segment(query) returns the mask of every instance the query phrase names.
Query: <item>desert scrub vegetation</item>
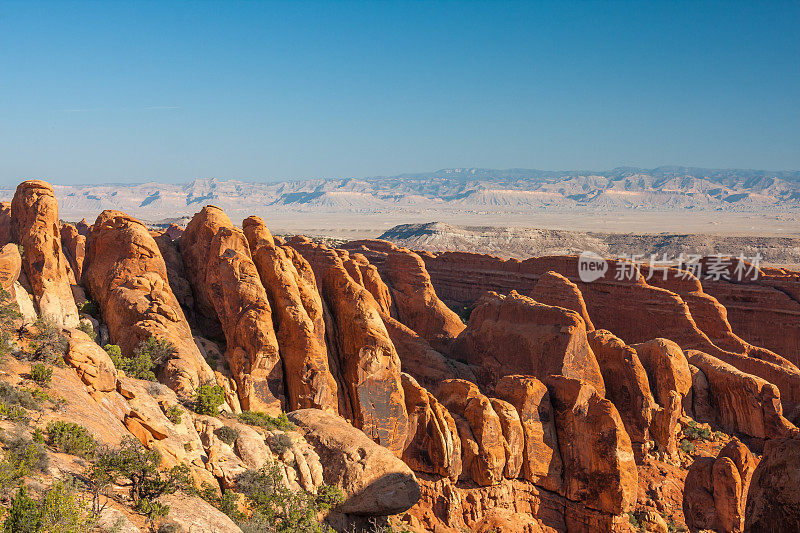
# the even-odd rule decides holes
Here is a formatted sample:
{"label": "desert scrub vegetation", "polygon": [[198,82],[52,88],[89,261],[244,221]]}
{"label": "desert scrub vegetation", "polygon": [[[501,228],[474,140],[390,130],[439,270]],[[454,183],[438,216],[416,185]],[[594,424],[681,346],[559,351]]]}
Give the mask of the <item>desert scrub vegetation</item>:
{"label": "desert scrub vegetation", "polygon": [[225,402],[224,389],[218,385],[208,385],[201,385],[197,390],[194,405],[194,411],[199,414],[215,416],[219,415],[219,407]]}
{"label": "desert scrub vegetation", "polygon": [[85,427],[75,423],[62,421],[54,421],[47,424],[46,429],[49,439],[50,444],[59,452],[75,455],[87,459],[92,458],[98,445],[95,440]]}
{"label": "desert scrub vegetation", "polygon": [[62,329],[51,316],[45,316],[36,320],[33,325],[35,332],[32,336],[30,346],[31,351],[29,355],[30,359],[56,365],[63,367],[65,364],[63,357],[67,350],[68,346],[68,340],[63,334]]}
{"label": "desert scrub vegetation", "polygon": [[239,435],[239,431],[235,429],[228,426],[223,426],[214,431],[214,433],[220,440],[229,445],[231,445],[235,442]]}
{"label": "desert scrub vegetation", "polygon": [[320,523],[317,518],[318,514],[329,510],[343,501],[343,495],[338,488],[324,485],[314,494],[302,490],[294,491],[285,486],[277,464],[257,470],[248,470],[237,477],[236,482],[239,490],[245,497],[253,515],[238,523],[244,533],[287,533],[300,531],[310,533],[325,533],[333,531],[327,524]]}
{"label": "desert scrub vegetation", "polygon": [[32,498],[24,486],[19,489],[12,500],[3,525],[3,533],[87,533],[94,530],[97,518],[87,506],[76,486],[74,479],[58,480],[37,499]]}
{"label": "desert scrub vegetation", "polygon": [[91,300],[87,300],[80,306],[80,312],[88,315],[96,319],[100,319],[100,310],[99,306],[96,301]]}
{"label": "desert scrub vegetation", "polygon": [[139,344],[132,355],[128,356],[123,355],[121,349],[118,345],[107,344],[103,347],[109,355],[116,368],[123,371],[129,377],[151,381],[158,381],[153,370],[166,361],[172,356],[175,350],[174,346],[167,340],[155,337],[150,337]]}
{"label": "desert scrub vegetation", "polygon": [[18,432],[4,433],[0,439],[5,449],[3,458],[0,462],[0,497],[5,500],[20,484],[22,479],[36,472],[43,472],[49,467],[49,459],[46,450],[42,443],[31,439],[19,430]]}
{"label": "desert scrub vegetation", "polygon": [[164,412],[166,417],[171,423],[176,425],[180,424],[182,420],[183,410],[176,405],[170,405]]}
{"label": "desert scrub vegetation", "polygon": [[99,501],[99,496],[105,493],[108,487],[120,483],[123,479],[128,481],[130,499],[133,503],[133,509],[147,517],[151,525],[169,513],[169,507],[156,501],[160,496],[170,494],[182,489],[191,494],[193,490],[188,466],[181,464],[164,471],[158,469],[162,457],[158,450],[147,450],[137,441],[127,435],[118,447],[100,446],[96,451],[94,461],[85,474],[95,501]]}
{"label": "desert scrub vegetation", "polygon": [[7,419],[16,422],[22,422],[28,420],[28,410],[40,411],[43,407],[44,401],[51,399],[45,392],[25,389],[20,389],[6,382],[0,382],[0,418]]}
{"label": "desert scrub vegetation", "polygon": [[92,340],[96,340],[97,334],[94,329],[91,323],[87,321],[81,321],[78,326],[77,329],[87,334]]}
{"label": "desert scrub vegetation", "polygon": [[52,378],[53,373],[53,369],[42,363],[36,363],[31,366],[30,377],[36,384],[42,387],[48,386]]}
{"label": "desert scrub vegetation", "polygon": [[15,302],[13,301],[10,293],[4,289],[0,289],[0,356],[4,356],[12,353],[14,346],[12,339],[12,332],[15,328],[16,322],[22,315],[18,310]]}
{"label": "desert scrub vegetation", "polygon": [[204,481],[203,487],[199,492],[199,496],[210,503],[237,523],[244,521],[247,516],[239,510],[239,495],[235,492],[229,489],[223,489],[221,496],[217,496],[217,489]]}
{"label": "desert scrub vegetation", "polygon": [[295,429],[295,425],[289,420],[285,412],[282,412],[278,417],[274,417],[262,412],[244,411],[238,415],[238,419],[243,423],[264,428],[268,430],[274,430],[289,431]]}

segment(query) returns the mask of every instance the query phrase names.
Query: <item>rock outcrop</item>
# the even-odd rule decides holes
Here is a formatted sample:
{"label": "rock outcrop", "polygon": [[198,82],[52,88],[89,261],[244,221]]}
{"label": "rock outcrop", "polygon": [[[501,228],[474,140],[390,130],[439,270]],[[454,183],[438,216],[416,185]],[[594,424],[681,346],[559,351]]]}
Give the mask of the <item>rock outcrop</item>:
{"label": "rock outcrop", "polygon": [[606,330],[596,330],[588,333],[588,340],[600,368],[606,388],[606,397],[614,403],[618,410],[637,454],[644,454],[649,448],[650,436],[649,432],[653,417],[654,403],[647,375],[639,359],[636,351],[610,332]]}
{"label": "rock outcrop", "polygon": [[476,305],[471,314],[467,327],[452,346],[452,355],[456,358],[465,358],[468,362],[481,369],[479,379],[490,391],[498,379],[505,375],[514,374],[531,375],[543,379],[555,374],[582,379],[590,383],[602,397],[605,393],[605,385],[597,362],[587,339],[585,325],[577,313],[562,308],[545,305],[512,291],[507,297],[492,292],[484,296]]}
{"label": "rock outcrop", "polygon": [[400,513],[412,507],[420,499],[420,489],[410,468],[385,448],[375,443],[362,432],[354,428],[343,419],[334,414],[318,410],[305,409],[291,412],[288,418],[296,425],[319,456],[322,465],[325,483],[341,488],[345,501],[335,509],[339,512],[358,515],[388,515]]}
{"label": "rock outcrop", "polygon": [[408,417],[408,434],[402,456],[403,461],[415,471],[435,474],[455,480],[462,474],[461,443],[455,421],[446,408],[437,401],[435,397],[422,387],[408,374],[402,373],[402,381]]}
{"label": "rock outcrop", "polygon": [[60,227],[62,248],[65,255],[74,274],[75,282],[80,284],[82,276],[83,266],[86,253],[86,236],[80,234],[75,226],[71,224],[65,223]]}
{"label": "rock outcrop", "polygon": [[162,338],[174,347],[171,357],[164,361],[157,361],[159,378],[185,399],[190,399],[200,385],[215,382],[214,374],[196,346],[189,326],[178,302],[170,288],[165,264],[158,247],[145,226],[136,219],[117,211],[104,211],[98,217],[89,235],[84,280],[92,296],[99,304],[112,341],[120,346],[124,354],[133,354],[139,344],[151,337]]}
{"label": "rock outcrop", "polygon": [[737,432],[760,438],[777,438],[789,436],[797,433],[797,429],[783,417],[779,391],[774,385],[758,377],[744,373],[736,368],[705,353],[690,349],[687,353],[689,362],[703,373],[708,382],[710,402],[714,409],[715,422],[728,433]]}
{"label": "rock outcrop", "polygon": [[712,530],[727,533],[741,533],[744,527],[745,505],[750,484],[756,465],[756,460],[746,446],[737,440],[733,440],[720,450],[716,458],[704,457],[697,458],[690,468],[685,483],[683,509],[686,523],[692,531],[703,530]]}
{"label": "rock outcrop", "polygon": [[179,243],[187,276],[194,290],[197,311],[206,318],[206,323],[221,328],[227,341],[225,356],[238,387],[237,392],[243,409],[277,414],[284,405],[284,379],[277,339],[273,327],[272,310],[257,270],[251,259],[248,243],[242,231],[235,228],[223,211],[215,206],[206,206],[190,221]]}
{"label": "rock outcrop", "polygon": [[800,471],[797,467],[800,462],[800,440],[792,439],[776,439],[765,443],[763,458],[754,471],[747,496],[744,530],[748,533],[767,531],[786,533],[800,530]]}
{"label": "rock outcrop", "polygon": [[630,439],[614,404],[600,396],[590,383],[577,379],[560,376],[551,376],[547,383],[554,410],[559,445],[564,467],[564,495],[571,500],[581,502],[587,507],[613,515],[627,512],[636,501],[638,476]]}
{"label": "rock outcrop", "polygon": [[466,456],[462,459],[464,476],[483,486],[496,484],[502,479],[506,461],[506,444],[500,419],[492,407],[490,399],[481,393],[475,384],[462,380],[446,380],[439,387],[437,397],[455,418],[457,426],[461,422],[459,429],[463,448],[465,439],[472,445],[472,449],[465,452]]}
{"label": "rock outcrop", "polygon": [[530,295],[534,300],[547,305],[562,307],[577,312],[584,321],[587,331],[591,331],[595,329],[588,312],[581,292],[577,285],[558,272],[548,271],[540,276]]}
{"label": "rock outcrop", "polygon": [[354,425],[364,431],[368,436],[400,456],[405,443],[408,422],[400,375],[400,360],[382,320],[379,307],[371,293],[354,281],[345,268],[340,257],[334,250],[301,238],[296,238],[288,241],[311,265],[325,303],[330,312],[330,326],[325,329],[330,333],[328,347],[334,352],[348,398]]}
{"label": "rock outcrop", "polygon": [[509,375],[502,378],[497,384],[494,394],[515,407],[522,427],[524,438],[524,447],[521,454],[522,474],[526,480],[554,492],[563,493],[562,483],[563,469],[553,411],[548,390],[540,380],[530,376]]}
{"label": "rock outcrop", "polygon": [[62,327],[76,327],[79,321],[78,312],[73,296],[69,278],[70,267],[62,249],[58,211],[58,205],[51,185],[43,181],[32,180],[23,182],[17,187],[11,206],[11,228],[14,241],[23,246],[22,266],[30,284],[35,301],[41,315],[51,317]]}
{"label": "rock outcrop", "polygon": [[248,241],[251,254],[272,307],[276,333],[285,374],[287,399],[290,409],[315,408],[337,412],[338,406],[337,385],[329,369],[321,307],[309,309],[305,306],[315,302],[303,299],[299,285],[305,283],[298,273],[292,261],[280,246],[276,246],[270,233],[259,217],[249,217],[243,221],[243,229]]}

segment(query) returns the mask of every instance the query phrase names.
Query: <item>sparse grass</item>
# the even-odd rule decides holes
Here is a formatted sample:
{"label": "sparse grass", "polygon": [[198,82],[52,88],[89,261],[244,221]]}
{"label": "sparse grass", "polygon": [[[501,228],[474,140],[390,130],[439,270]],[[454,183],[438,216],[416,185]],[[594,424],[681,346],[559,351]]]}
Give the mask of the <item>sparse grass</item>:
{"label": "sparse grass", "polygon": [[250,411],[244,411],[238,415],[239,421],[249,425],[261,427],[270,430],[278,429],[284,431],[295,430],[295,425],[289,421],[285,412],[283,412],[277,417],[273,417],[265,413]]}

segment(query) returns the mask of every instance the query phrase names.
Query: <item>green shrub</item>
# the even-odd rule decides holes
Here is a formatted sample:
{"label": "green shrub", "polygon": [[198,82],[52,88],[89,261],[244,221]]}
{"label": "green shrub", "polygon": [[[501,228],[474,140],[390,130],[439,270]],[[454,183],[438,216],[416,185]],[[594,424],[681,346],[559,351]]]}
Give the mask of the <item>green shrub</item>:
{"label": "green shrub", "polygon": [[285,412],[283,412],[277,417],[273,417],[265,413],[250,411],[244,411],[238,415],[238,419],[245,424],[262,427],[268,430],[279,429],[277,430],[287,431],[295,429],[295,425],[289,421]]}
{"label": "green shrub", "polygon": [[87,334],[92,340],[96,340],[97,334],[94,329],[91,323],[87,321],[81,321],[78,326],[77,329]]}
{"label": "green shrub", "polygon": [[271,436],[269,443],[271,448],[276,454],[280,455],[293,446],[293,442],[290,436],[285,433],[279,433]]}
{"label": "green shrub", "polygon": [[62,329],[51,316],[45,316],[37,320],[34,324],[36,331],[32,338],[31,347],[33,351],[32,359],[60,366],[64,366],[64,362],[63,357],[68,347],[68,340],[63,334]]}
{"label": "green shrub", "polygon": [[224,489],[221,496],[217,496],[217,489],[204,481],[203,487],[199,492],[200,497],[213,505],[222,512],[231,518],[235,522],[239,523],[245,519],[245,515],[239,510],[238,501],[239,497],[236,493],[229,489]]}
{"label": "green shrub", "polygon": [[53,369],[48,367],[41,363],[36,363],[31,366],[30,376],[32,380],[42,387],[48,386],[52,378],[53,373]]}
{"label": "green shrub", "polygon": [[154,366],[152,361],[146,353],[138,352],[130,357],[123,356],[120,347],[116,345],[107,345],[103,346],[109,355],[116,368],[123,371],[128,376],[134,378],[152,381],[156,381],[156,377],[153,371]]}
{"label": "green shrub", "polygon": [[712,434],[711,430],[707,427],[703,427],[699,425],[694,421],[690,421],[687,427],[683,431],[686,436],[694,440],[702,440],[707,441],[712,440]]}
{"label": "green shrub", "polygon": [[28,495],[25,487],[20,488],[11,503],[11,507],[3,527],[4,532],[28,532],[32,533],[47,532],[72,533],[87,533],[93,530],[95,525],[95,518],[86,507],[78,494],[73,481],[57,481],[45,492],[40,501],[36,501]]}
{"label": "green shrub", "polygon": [[9,292],[0,287],[0,356],[4,356],[9,354],[13,351],[12,332],[15,327],[15,321],[21,317],[17,304],[13,300]]}
{"label": "green shrub", "polygon": [[193,491],[188,466],[184,464],[175,466],[167,471],[160,471],[161,454],[156,450],[147,450],[137,441],[131,437],[125,437],[118,448],[100,447],[96,454],[95,461],[88,469],[86,476],[90,481],[92,492],[99,493],[103,488],[119,482],[123,478],[129,481],[130,496],[134,503],[134,508],[142,514],[146,515],[151,522],[167,514],[169,508],[154,501],[161,496],[173,493],[179,490]]}
{"label": "green shrub", "polygon": [[139,344],[132,356],[124,356],[119,346],[115,345],[108,345],[104,346],[116,368],[124,371],[126,375],[138,379],[157,381],[153,369],[165,362],[174,354],[175,348],[169,341],[160,338],[150,337]]}
{"label": "green shrub", "polygon": [[225,402],[224,389],[218,385],[202,385],[197,390],[194,409],[198,414],[202,414],[216,416],[219,414],[219,407]]}
{"label": "green shrub", "polygon": [[97,447],[97,443],[86,428],[76,423],[61,421],[54,421],[47,424],[46,430],[51,444],[55,449],[61,452],[86,458],[92,457]]}
{"label": "green shrub", "polygon": [[41,515],[38,502],[29,497],[25,487],[21,487],[12,500],[7,517],[4,522],[3,529],[4,533],[36,533],[41,531]]}
{"label": "green shrub", "polygon": [[280,472],[276,464],[257,471],[249,470],[237,477],[237,487],[247,498],[253,513],[249,519],[241,524],[243,531],[287,533],[299,531],[316,533],[332,531],[328,525],[317,521],[317,515],[332,508],[343,500],[342,494],[337,488],[324,485],[320,487],[315,495],[302,490],[295,492],[284,486]]}
{"label": "green shrub", "polygon": [[23,435],[11,435],[3,438],[3,443],[6,447],[3,459],[0,463],[0,492],[6,496],[22,479],[35,471],[45,471],[49,465],[49,459],[44,446],[40,443],[32,441]]}
{"label": "green shrub", "polygon": [[165,416],[169,419],[171,423],[177,425],[181,423],[182,419],[183,410],[176,405],[172,405],[166,409]]}
{"label": "green shrub", "polygon": [[222,426],[214,432],[217,437],[226,444],[231,445],[235,442],[239,435],[239,431],[234,428],[227,426]]}
{"label": "green shrub", "polygon": [[685,439],[682,439],[679,444],[679,447],[682,452],[689,454],[693,454],[695,451],[695,445],[691,442]]}
{"label": "green shrub", "polygon": [[87,300],[80,306],[80,311],[96,319],[100,319],[100,310],[99,306],[96,302],[91,300]]}

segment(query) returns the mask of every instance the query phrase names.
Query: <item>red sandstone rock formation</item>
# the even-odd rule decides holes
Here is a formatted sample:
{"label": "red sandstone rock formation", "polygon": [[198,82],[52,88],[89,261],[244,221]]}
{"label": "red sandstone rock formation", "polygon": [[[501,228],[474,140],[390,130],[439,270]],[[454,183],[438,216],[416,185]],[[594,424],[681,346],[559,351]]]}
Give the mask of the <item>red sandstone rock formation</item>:
{"label": "red sandstone rock formation", "polygon": [[559,446],[564,466],[564,494],[568,499],[581,502],[587,507],[614,515],[628,511],[636,500],[638,477],[631,443],[617,410],[611,402],[601,397],[589,382],[562,376],[550,376],[547,383],[554,409]]}
{"label": "red sandstone rock formation", "polygon": [[152,337],[164,338],[175,347],[173,356],[167,361],[161,361],[158,370],[159,378],[184,398],[190,399],[199,386],[214,381],[214,374],[195,345],[189,325],[168,283],[166,266],[157,245],[144,225],[137,220],[121,212],[108,210],[99,215],[89,235],[84,280],[92,296],[99,304],[112,341],[120,346],[125,354],[132,354],[140,342]]}
{"label": "red sandstone rock formation", "polygon": [[283,375],[276,336],[273,328],[271,307],[257,270],[251,259],[247,240],[241,230],[236,229],[222,210],[214,206],[206,206],[190,221],[179,243],[187,276],[194,290],[197,311],[208,319],[219,321],[227,341],[226,358],[238,387],[238,395],[243,409],[277,414],[284,404],[283,387]]}
{"label": "red sandstone rock formation", "polygon": [[686,523],[692,531],[709,529],[726,533],[741,533],[744,527],[745,507],[749,487],[757,463],[750,451],[740,442],[734,439],[721,449],[716,458],[704,457],[697,458],[690,468],[685,482],[683,506]]}
{"label": "red sandstone rock formation", "polygon": [[522,373],[544,379],[553,373],[583,379],[592,385],[601,395],[605,395],[605,386],[598,364],[586,338],[586,330],[583,321],[577,313],[562,308],[544,305],[513,291],[507,296],[490,293],[480,300],[472,312],[468,325],[453,345],[451,354],[457,358],[465,357],[470,363],[482,369],[480,379],[490,390],[498,379],[505,375]]}
{"label": "red sandstone rock formation", "polygon": [[78,323],[78,311],[73,298],[69,277],[69,265],[62,251],[57,203],[51,185],[42,181],[33,180],[22,182],[17,188],[11,205],[12,235],[15,241],[23,246],[24,250],[22,265],[32,289],[33,295],[41,315],[53,317],[58,324],[67,327],[76,327]]}
{"label": "red sandstone rock formation", "polygon": [[460,318],[441,301],[436,294],[423,260],[415,253],[405,248],[400,248],[386,241],[374,240],[352,241],[346,245],[348,249],[363,251],[367,258],[378,262],[381,274],[391,289],[397,312],[397,318],[424,338],[438,347],[455,338],[465,328]]}
{"label": "red sandstone rock formation", "polygon": [[436,400],[436,398],[423,388],[408,374],[402,373],[402,381],[408,417],[408,434],[402,456],[403,461],[416,471],[434,474],[449,478],[454,481],[458,479],[462,471],[461,443],[455,421],[446,408]]}
{"label": "red sandstone rock formation", "polygon": [[[784,358],[767,350],[752,350],[747,353],[737,353],[721,349],[700,328],[693,318],[689,305],[677,293],[649,284],[636,267],[621,261],[608,261],[608,271],[597,280],[587,283],[580,280],[577,256],[538,257],[520,261],[512,259],[504,260],[491,256],[458,252],[445,252],[440,254],[421,253],[437,291],[444,299],[465,304],[474,302],[487,290],[506,293],[512,290],[530,293],[540,277],[550,270],[560,273],[578,286],[595,327],[609,330],[628,343],[639,343],[660,337],[671,339],[684,349],[699,349],[745,372],[765,379],[779,388],[784,402],[792,408],[800,404],[800,372]],[[783,300],[776,297],[773,304],[784,310],[780,320],[767,321],[773,329],[775,323],[782,324],[778,329],[791,330],[789,335],[771,330],[773,336],[799,338],[792,333],[793,321],[789,320]],[[796,282],[789,284],[784,273],[780,283],[784,298],[795,298],[792,287],[800,285]],[[759,285],[758,293],[763,295],[763,287]],[[767,307],[766,299],[760,305]]]}
{"label": "red sandstone rock formation", "polygon": [[462,436],[462,447],[465,435],[471,435],[474,445],[471,441],[470,457],[463,460],[464,473],[469,475],[474,482],[482,486],[497,484],[502,478],[506,461],[506,444],[500,419],[492,407],[489,399],[479,391],[475,384],[462,380],[446,380],[440,386],[437,395],[442,404],[453,414],[464,418],[469,428],[459,429]]}
{"label": "red sandstone rock formation", "polygon": [[755,533],[763,531],[788,532],[800,530],[800,471],[797,467],[800,462],[800,441],[795,439],[775,439],[766,443],[762,460],[754,471],[747,496],[744,532]]}
{"label": "red sandstone rock formation", "polygon": [[303,282],[292,263],[281,247],[275,245],[271,235],[259,217],[249,217],[243,221],[243,229],[248,241],[253,259],[273,309],[275,327],[286,379],[287,397],[290,409],[315,408],[336,412],[338,408],[337,385],[328,367],[328,356],[324,340],[324,331],[315,331],[325,326],[321,320],[315,323],[311,316],[321,316],[322,309],[313,309],[311,313],[306,309],[298,284]]}
{"label": "red sandstone rock formation", "polygon": [[0,245],[4,245],[11,242],[14,240],[12,232],[11,211],[11,202],[0,202]]}
{"label": "red sandstone rock formation", "polygon": [[0,248],[0,286],[4,290],[13,293],[13,288],[14,284],[18,279],[21,272],[22,260],[16,244],[9,243]]}
{"label": "red sandstone rock formation", "polygon": [[651,392],[648,378],[635,350],[607,330],[596,330],[588,334],[588,340],[600,368],[606,388],[606,397],[614,403],[618,410],[637,454],[645,453],[649,447],[649,429],[653,418],[654,402]]}
{"label": "red sandstone rock formation", "polygon": [[728,364],[705,353],[690,349],[687,353],[689,362],[703,372],[709,384],[709,394],[714,411],[716,423],[729,433],[738,432],[758,438],[778,438],[796,434],[798,430],[783,417],[779,391],[774,385],[756,376],[747,374]]}
{"label": "red sandstone rock formation", "polygon": [[516,410],[524,433],[524,448],[522,452],[522,466],[521,473],[526,480],[554,492],[563,493],[562,480],[563,466],[559,449],[554,416],[547,387],[539,380],[531,376],[509,375],[500,379],[495,388],[495,395],[513,405]]}
{"label": "red sandstone rock formation", "polygon": [[326,328],[330,335],[329,350],[333,350],[338,362],[352,411],[353,423],[371,438],[385,446],[397,455],[401,455],[405,441],[408,422],[400,376],[400,360],[382,320],[379,306],[370,292],[354,281],[345,268],[339,255],[333,250],[305,239],[295,238],[287,243],[297,250],[310,264],[324,300],[330,312],[331,326]]}
{"label": "red sandstone rock formation", "polygon": [[71,224],[65,223],[61,225],[61,241],[63,250],[66,257],[74,274],[76,283],[80,283],[86,251],[86,237],[78,232],[77,228]]}
{"label": "red sandstone rock formation", "polygon": [[534,299],[539,302],[548,305],[562,307],[577,312],[583,320],[586,326],[587,331],[591,331],[595,329],[593,324],[590,318],[581,292],[578,286],[559,273],[553,271],[549,271],[541,275],[530,295]]}

